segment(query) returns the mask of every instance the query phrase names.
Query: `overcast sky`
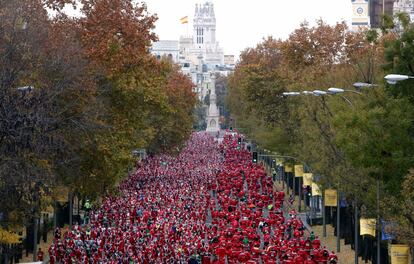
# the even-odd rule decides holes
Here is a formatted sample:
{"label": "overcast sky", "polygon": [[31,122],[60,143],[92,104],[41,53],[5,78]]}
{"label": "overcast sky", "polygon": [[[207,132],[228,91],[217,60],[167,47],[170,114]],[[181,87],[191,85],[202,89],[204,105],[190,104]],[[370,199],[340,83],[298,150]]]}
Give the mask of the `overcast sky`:
{"label": "overcast sky", "polygon": [[[351,0],[256,0],[252,1],[244,0],[211,0],[214,4],[217,23],[217,39],[224,50],[225,54],[233,54],[238,56],[241,51],[248,47],[254,46],[265,37],[270,35],[279,38],[285,38],[305,20],[313,24],[317,18],[321,18],[330,24],[345,20],[349,23],[352,15],[351,4]],[[192,20],[196,3],[203,3],[206,1],[194,0],[146,0],[149,11],[158,15],[159,19],[156,24],[156,32],[161,40],[178,40],[180,35],[187,33],[187,25],[181,25],[179,19],[184,16],[188,15],[190,19],[188,27],[190,35],[192,32]]]}

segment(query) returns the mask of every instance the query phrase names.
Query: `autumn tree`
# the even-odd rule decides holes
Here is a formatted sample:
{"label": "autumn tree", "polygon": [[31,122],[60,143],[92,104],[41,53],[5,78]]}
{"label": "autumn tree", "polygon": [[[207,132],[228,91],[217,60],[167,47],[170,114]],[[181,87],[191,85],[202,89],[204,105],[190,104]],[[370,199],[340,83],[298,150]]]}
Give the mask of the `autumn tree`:
{"label": "autumn tree", "polygon": [[[96,197],[115,187],[127,174],[128,167],[134,166],[134,158],[131,153],[135,148],[145,148],[155,153],[179,149],[191,133],[192,113],[195,101],[191,82],[168,62],[157,61],[149,52],[149,47],[156,37],[152,31],[156,17],[147,13],[145,4],[137,4],[127,0],[106,1],[102,0],[81,1],[81,18],[69,18],[61,11],[65,4],[76,4],[76,1],[62,0],[33,0],[15,1],[7,0],[0,3],[0,50],[2,67],[0,71],[0,100],[3,106],[0,111],[0,210],[8,222],[19,221],[24,222],[36,214],[56,186],[66,186],[81,197]],[[53,17],[48,14],[49,7],[57,11]],[[13,215],[13,219],[6,218]]]}
{"label": "autumn tree", "polygon": [[82,107],[88,100],[88,80],[83,73],[86,62],[82,60],[79,51],[79,42],[73,40],[70,32],[59,31],[59,23],[50,20],[42,1],[8,1],[2,2],[0,16],[1,22],[0,48],[2,64],[0,75],[1,86],[0,97],[3,107],[0,114],[1,118],[0,126],[1,136],[1,162],[0,183],[2,195],[1,209],[6,216],[13,210],[19,213],[16,218],[22,221],[33,214],[34,203],[39,200],[36,190],[47,192],[57,180],[57,167],[69,165],[66,161],[71,160],[71,145],[67,136],[80,130],[89,123],[83,112]]}
{"label": "autumn tree", "polygon": [[[346,198],[356,200],[367,208],[366,213],[372,216],[376,214],[376,196],[375,180],[380,179],[381,202],[384,206],[381,212],[381,217],[400,220],[405,231],[411,228],[412,213],[409,208],[410,197],[403,193],[405,186],[401,184],[405,177],[408,182],[411,175],[406,176],[407,172],[413,165],[413,150],[412,124],[414,109],[412,103],[411,80],[392,87],[383,85],[384,70],[412,75],[410,71],[410,56],[412,49],[410,34],[412,27],[403,22],[404,30],[400,35],[391,32],[380,37],[374,31],[360,32],[349,32],[344,22],[331,26],[319,20],[315,26],[304,23],[284,41],[265,40],[255,48],[247,49],[241,56],[241,60],[230,80],[228,99],[232,115],[236,117],[247,135],[263,147],[279,153],[294,156],[306,161],[311,167],[314,173],[319,175],[318,182],[323,188],[330,187],[339,188]],[[325,90],[330,87],[337,87],[351,90],[352,84],[358,81],[377,84],[374,89],[356,92],[333,96],[310,96],[288,97],[282,96],[284,91],[312,91],[316,89]],[[398,213],[402,209],[394,202],[405,200],[406,209],[403,215]],[[400,241],[409,241],[410,235],[403,237],[404,231],[399,230]],[[384,197],[390,197],[389,201]]]}

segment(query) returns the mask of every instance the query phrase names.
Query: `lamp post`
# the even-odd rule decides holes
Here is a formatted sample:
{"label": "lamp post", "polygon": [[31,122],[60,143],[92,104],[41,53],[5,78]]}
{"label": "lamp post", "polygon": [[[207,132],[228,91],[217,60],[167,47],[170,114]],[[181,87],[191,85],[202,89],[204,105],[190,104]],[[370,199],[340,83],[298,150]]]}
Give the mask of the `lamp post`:
{"label": "lamp post", "polygon": [[367,83],[361,82],[357,82],[352,85],[358,90],[365,88],[369,88],[376,87],[379,85]]}
{"label": "lamp post", "polygon": [[282,94],[285,96],[298,96],[302,94],[299,92],[283,92]]}
{"label": "lamp post", "polygon": [[408,80],[409,79],[413,79],[414,77],[414,76],[403,75],[397,74],[389,74],[384,77],[389,84],[393,85],[400,81]]}

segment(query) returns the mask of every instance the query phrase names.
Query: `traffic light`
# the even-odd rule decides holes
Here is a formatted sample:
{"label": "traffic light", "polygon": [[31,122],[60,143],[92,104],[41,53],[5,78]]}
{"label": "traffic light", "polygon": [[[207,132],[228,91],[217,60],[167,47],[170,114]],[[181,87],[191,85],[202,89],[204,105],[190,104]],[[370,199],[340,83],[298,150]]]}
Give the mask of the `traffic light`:
{"label": "traffic light", "polygon": [[257,163],[258,159],[258,153],[257,152],[253,152],[252,157],[252,161],[253,163]]}
{"label": "traffic light", "polygon": [[238,145],[241,145],[242,140],[241,137],[238,137]]}

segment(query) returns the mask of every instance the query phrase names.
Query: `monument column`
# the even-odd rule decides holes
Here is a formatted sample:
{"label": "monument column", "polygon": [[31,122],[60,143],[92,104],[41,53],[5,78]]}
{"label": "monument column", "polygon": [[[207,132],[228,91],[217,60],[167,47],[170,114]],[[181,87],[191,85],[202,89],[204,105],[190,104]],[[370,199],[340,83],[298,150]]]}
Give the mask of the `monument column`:
{"label": "monument column", "polygon": [[206,131],[208,132],[212,132],[216,133],[220,131],[219,118],[220,114],[216,104],[217,96],[216,98],[215,85],[215,72],[212,72],[210,77],[211,81],[210,102],[210,103],[207,116],[207,127]]}

